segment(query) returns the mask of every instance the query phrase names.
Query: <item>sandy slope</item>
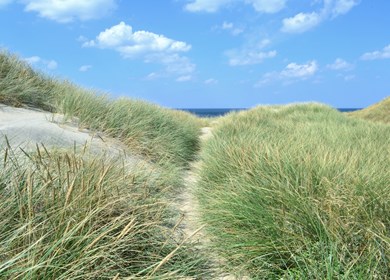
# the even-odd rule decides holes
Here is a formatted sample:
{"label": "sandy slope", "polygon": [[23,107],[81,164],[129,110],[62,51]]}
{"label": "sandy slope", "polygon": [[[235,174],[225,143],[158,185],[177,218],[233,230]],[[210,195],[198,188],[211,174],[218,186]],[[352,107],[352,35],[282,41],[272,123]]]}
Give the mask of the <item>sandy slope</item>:
{"label": "sandy slope", "polygon": [[87,130],[79,128],[76,122],[71,122],[65,121],[63,116],[46,112],[30,109],[10,107],[0,104],[0,149],[4,149],[7,144],[7,139],[14,152],[21,148],[26,151],[31,151],[36,149],[36,145],[43,145],[48,148],[69,149],[87,149],[91,152],[100,154],[101,153],[107,154],[111,156],[119,156],[127,149],[124,145],[117,141],[109,138],[100,133],[93,133]]}

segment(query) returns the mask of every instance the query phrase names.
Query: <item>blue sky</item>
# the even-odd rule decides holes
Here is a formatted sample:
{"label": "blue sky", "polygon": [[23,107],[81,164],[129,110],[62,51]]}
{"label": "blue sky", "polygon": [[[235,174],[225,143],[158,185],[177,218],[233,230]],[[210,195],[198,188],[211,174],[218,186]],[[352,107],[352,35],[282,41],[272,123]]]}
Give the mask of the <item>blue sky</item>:
{"label": "blue sky", "polygon": [[16,54],[38,69],[56,77],[70,80],[82,86],[109,93],[113,97],[125,96],[147,100],[165,106],[176,108],[239,108],[252,107],[259,104],[282,104],[296,102],[317,101],[337,107],[351,108],[365,107],[390,95],[390,1],[384,0],[166,0],[0,0],[0,47]]}

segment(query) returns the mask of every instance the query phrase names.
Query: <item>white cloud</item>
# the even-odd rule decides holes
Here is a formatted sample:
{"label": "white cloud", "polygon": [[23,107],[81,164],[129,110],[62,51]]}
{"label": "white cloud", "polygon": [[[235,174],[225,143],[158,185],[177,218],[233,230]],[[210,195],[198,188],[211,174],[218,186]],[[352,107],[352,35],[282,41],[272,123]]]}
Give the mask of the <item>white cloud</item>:
{"label": "white cloud", "polygon": [[[242,3],[242,0],[192,0],[192,2],[187,4],[185,7],[186,10],[192,12],[204,12],[213,13],[218,11],[222,8],[229,5],[237,3]],[[287,0],[245,0],[244,3],[252,5],[254,9],[258,12],[265,13],[274,13],[278,12],[284,8]]]}
{"label": "white cloud", "polygon": [[192,76],[190,75],[184,75],[186,76],[181,76],[176,79],[177,82],[187,82],[192,80]]}
{"label": "white cloud", "polygon": [[52,60],[46,62],[46,67],[50,70],[54,70],[58,67],[58,63],[56,61]]}
{"label": "white cloud", "polygon": [[158,77],[165,77],[174,75],[185,76],[195,71],[196,66],[186,57],[178,54],[180,53],[187,52],[191,49],[191,45],[181,41],[177,41],[148,31],[133,31],[133,27],[122,22],[103,31],[93,40],[85,41],[82,46],[85,47],[94,47],[113,50],[118,52],[122,57],[130,59],[141,59],[146,63],[158,63],[164,65],[164,73],[155,74],[150,77],[146,77],[147,80],[154,79]]}
{"label": "white cloud", "polygon": [[211,78],[206,80],[205,79],[204,84],[209,85],[213,85],[218,84],[218,80]]}
{"label": "white cloud", "polygon": [[363,60],[372,60],[385,59],[389,59],[390,57],[390,43],[389,45],[378,51],[368,52],[362,55],[361,58]]}
{"label": "white cloud", "polygon": [[302,33],[311,29],[316,26],[322,21],[321,17],[318,13],[314,12],[310,13],[300,13],[296,15],[293,17],[283,19],[283,25],[281,30],[284,32],[289,33]]}
{"label": "white cloud", "polygon": [[359,0],[324,0],[324,4],[322,9],[318,12],[304,13],[299,13],[292,17],[287,18],[283,19],[281,31],[288,33],[302,33],[307,31],[317,26],[324,21],[333,18],[343,15],[347,13],[355,6],[359,4]]}
{"label": "white cloud", "polygon": [[83,44],[84,47],[98,47],[104,49],[113,49],[119,52],[123,56],[129,58],[135,58],[150,53],[171,53],[186,52],[190,50],[191,46],[184,42],[173,40],[161,35],[146,31],[139,31],[133,32],[132,26],[126,25],[123,21],[117,25],[105,30],[98,35],[95,40],[89,41]]}
{"label": "white cloud", "polygon": [[340,58],[337,58],[332,64],[328,64],[327,67],[332,70],[342,70],[346,71],[351,70],[354,68],[354,65]]}
{"label": "white cloud", "polygon": [[302,64],[292,63],[288,64],[285,69],[281,72],[281,76],[289,78],[306,78],[313,75],[317,72],[318,68],[317,62],[315,61],[311,61],[306,64]]}
{"label": "white cloud", "polygon": [[32,12],[30,11],[36,12],[42,17],[62,23],[72,22],[77,19],[83,21],[100,18],[105,16],[111,12],[116,8],[115,0],[22,0],[26,4],[25,11]]}
{"label": "white cloud", "polygon": [[163,65],[164,67],[163,71],[157,72],[153,72],[146,76],[144,80],[154,80],[159,78],[176,77],[179,81],[183,81],[184,77],[188,76],[192,76],[196,69],[196,65],[191,62],[189,58],[182,56],[178,54],[153,54],[145,57],[144,62],[147,63],[157,63]]}
{"label": "white cloud", "polygon": [[41,57],[37,56],[33,56],[31,57],[23,59],[28,63],[33,66],[36,66],[40,68],[45,68],[49,70],[53,70],[57,69],[58,65],[58,63],[54,60],[50,60],[42,59]]}
{"label": "white cloud", "polygon": [[31,57],[23,59],[28,63],[32,65],[33,64],[35,64],[41,61],[41,58],[37,56],[33,56]]}
{"label": "white cloud", "polygon": [[289,83],[293,81],[300,80],[305,80],[315,75],[318,70],[318,63],[314,60],[305,64],[289,63],[281,72],[269,72],[263,75],[260,81],[257,82],[255,86],[260,87],[266,84],[277,81],[282,81],[286,83]]}
{"label": "white cloud", "polygon": [[153,72],[151,73],[149,73],[145,78],[145,80],[153,80],[159,77],[159,75],[157,73]]}
{"label": "white cloud", "polygon": [[263,40],[249,44],[240,49],[235,49],[227,51],[226,54],[229,58],[229,65],[233,66],[252,65],[262,63],[266,59],[275,57],[277,55],[277,51],[273,50],[269,51],[262,50],[272,42],[268,39],[263,39]]}
{"label": "white cloud", "polygon": [[[225,22],[227,21],[223,22],[223,23],[220,28],[223,30],[227,30],[231,32],[231,34],[235,36],[240,34],[245,31],[241,28],[239,28],[235,27],[233,23],[229,22]],[[217,28],[219,28],[218,26]]]}
{"label": "white cloud", "polygon": [[325,0],[325,9],[329,9],[333,17],[334,17],[348,13],[354,6],[358,5],[358,0]]}
{"label": "white cloud", "polygon": [[232,24],[234,23],[224,22],[223,21],[222,28],[222,29],[227,30],[232,29],[234,25]]}
{"label": "white cloud", "polygon": [[82,65],[79,69],[80,72],[85,72],[89,71],[92,67],[91,65]]}
{"label": "white cloud", "polygon": [[275,57],[277,54],[276,50],[265,52],[253,50],[251,50],[247,52],[243,51],[239,53],[231,55],[231,56],[229,60],[229,65],[234,66],[251,65],[258,64],[262,63],[265,59]]}

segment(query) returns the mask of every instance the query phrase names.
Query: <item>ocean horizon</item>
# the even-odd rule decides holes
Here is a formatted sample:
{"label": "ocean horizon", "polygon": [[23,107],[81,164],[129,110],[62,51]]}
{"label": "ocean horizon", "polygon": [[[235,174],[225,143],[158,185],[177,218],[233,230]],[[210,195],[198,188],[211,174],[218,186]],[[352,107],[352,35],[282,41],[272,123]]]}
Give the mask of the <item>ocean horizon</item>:
{"label": "ocean horizon", "polygon": [[[177,110],[179,110],[191,113],[199,117],[215,117],[222,116],[230,112],[237,111],[241,111],[251,109],[249,108],[177,108]],[[361,110],[363,108],[336,108],[338,111],[343,112],[352,112],[357,110]]]}

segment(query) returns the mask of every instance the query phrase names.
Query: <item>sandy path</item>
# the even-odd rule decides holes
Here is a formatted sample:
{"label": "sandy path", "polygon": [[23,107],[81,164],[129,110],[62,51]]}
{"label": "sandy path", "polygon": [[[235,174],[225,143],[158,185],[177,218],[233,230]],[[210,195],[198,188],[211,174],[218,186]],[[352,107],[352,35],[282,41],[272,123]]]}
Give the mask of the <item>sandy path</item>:
{"label": "sandy path", "polygon": [[[191,237],[194,246],[198,249],[206,252],[206,253],[210,258],[210,265],[216,276],[212,279],[225,280],[248,279],[246,278],[238,278],[232,275],[222,271],[222,265],[223,261],[217,256],[210,251],[209,241],[210,241],[205,232],[204,225],[200,221],[198,209],[200,208],[194,193],[198,176],[197,175],[201,165],[200,160],[192,163],[190,168],[185,175],[185,188],[179,196],[177,202],[177,207],[183,215],[183,219],[180,226],[184,234],[185,239]],[[202,127],[200,139],[203,143],[212,136],[212,128],[208,127]],[[200,228],[203,228],[192,237],[193,233]]]}

